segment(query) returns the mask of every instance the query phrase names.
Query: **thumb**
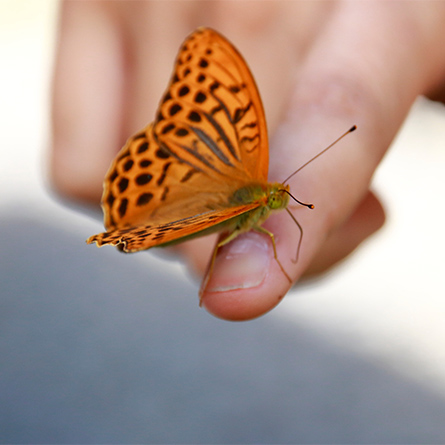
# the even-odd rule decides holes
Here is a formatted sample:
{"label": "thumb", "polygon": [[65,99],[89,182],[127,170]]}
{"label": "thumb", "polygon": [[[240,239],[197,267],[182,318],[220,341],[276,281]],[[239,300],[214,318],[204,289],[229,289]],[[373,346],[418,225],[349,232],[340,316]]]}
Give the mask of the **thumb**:
{"label": "thumb", "polygon": [[[294,280],[301,276],[309,266],[328,238],[347,222],[366,198],[373,173],[417,96],[431,86],[443,60],[436,44],[427,55],[421,50],[431,44],[431,38],[444,35],[438,15],[444,16],[443,8],[438,8],[438,14],[432,14],[419,3],[414,8],[401,8],[391,2],[374,4],[347,2],[340,5],[324,32],[315,43],[300,71],[285,117],[274,138],[272,146],[277,151],[271,153],[271,177],[280,179],[289,174],[289,170],[302,165],[352,124],[357,124],[359,130],[342,141],[339,145],[290,180],[291,192],[302,201],[315,201],[316,207],[313,212],[303,208],[292,211],[303,228],[303,242],[298,263],[292,264],[300,234],[295,228],[294,222],[283,212],[269,218],[265,226],[275,237],[278,259]],[[225,319],[244,320],[260,316],[278,304],[291,285],[274,259],[271,241],[266,235],[248,233],[221,249],[215,261],[214,271],[203,296],[203,305],[212,313]],[[422,65],[416,62],[422,53]],[[413,42],[411,38],[414,29],[416,38]]]}

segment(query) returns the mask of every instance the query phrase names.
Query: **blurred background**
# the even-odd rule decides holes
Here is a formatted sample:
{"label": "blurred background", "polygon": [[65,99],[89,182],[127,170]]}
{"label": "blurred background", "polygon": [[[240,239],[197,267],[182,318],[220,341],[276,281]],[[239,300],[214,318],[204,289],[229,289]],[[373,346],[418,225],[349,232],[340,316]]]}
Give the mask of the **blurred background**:
{"label": "blurred background", "polygon": [[49,97],[53,51],[55,44],[58,2],[47,0],[0,0],[0,443],[66,442],[299,443],[444,443],[445,437],[445,280],[444,276],[445,108],[420,97],[376,175],[372,186],[386,205],[388,219],[384,228],[327,277],[295,288],[275,311],[247,324],[219,321],[198,308],[197,285],[179,263],[151,253],[129,256],[120,255],[113,249],[96,249],[85,244],[86,237],[101,230],[101,220],[58,203],[48,190],[46,175],[49,140]]}

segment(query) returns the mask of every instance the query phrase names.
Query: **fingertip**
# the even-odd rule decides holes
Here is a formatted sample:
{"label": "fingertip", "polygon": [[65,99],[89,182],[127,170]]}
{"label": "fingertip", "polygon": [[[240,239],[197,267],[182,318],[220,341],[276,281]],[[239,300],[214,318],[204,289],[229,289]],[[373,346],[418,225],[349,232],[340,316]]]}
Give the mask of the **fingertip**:
{"label": "fingertip", "polygon": [[268,312],[280,302],[290,286],[288,279],[284,276],[278,265],[273,260],[273,251],[266,236],[253,232],[249,232],[240,236],[234,241],[220,248],[210,277],[204,280],[203,288],[200,294],[200,304],[210,313],[219,318],[232,321],[244,321],[256,318]]}
{"label": "fingertip", "polygon": [[221,292],[244,289],[254,288],[260,285],[264,280],[269,268],[271,259],[270,250],[267,240],[260,234],[252,231],[247,233],[240,235],[233,241],[219,248],[213,266],[213,270],[209,270],[206,285],[206,292]]}
{"label": "fingertip", "polygon": [[277,306],[287,291],[273,296],[262,288],[253,288],[240,290],[221,292],[204,292],[202,300],[202,306],[211,314],[218,318],[230,321],[248,321],[259,317],[265,314]]}

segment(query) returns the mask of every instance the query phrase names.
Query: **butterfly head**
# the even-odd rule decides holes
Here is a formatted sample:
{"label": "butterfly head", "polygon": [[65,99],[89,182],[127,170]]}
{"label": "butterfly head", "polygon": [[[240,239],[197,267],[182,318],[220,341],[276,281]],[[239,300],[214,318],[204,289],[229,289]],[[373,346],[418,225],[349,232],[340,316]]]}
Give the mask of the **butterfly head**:
{"label": "butterfly head", "polygon": [[285,185],[277,183],[272,184],[269,192],[267,196],[267,206],[272,210],[278,210],[286,208],[288,204],[289,200],[289,185]]}

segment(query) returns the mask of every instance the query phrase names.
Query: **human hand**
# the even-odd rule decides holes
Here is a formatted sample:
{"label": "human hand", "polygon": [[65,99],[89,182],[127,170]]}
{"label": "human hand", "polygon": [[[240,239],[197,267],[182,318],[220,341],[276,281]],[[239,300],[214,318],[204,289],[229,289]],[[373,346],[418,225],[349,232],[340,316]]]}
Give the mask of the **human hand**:
{"label": "human hand", "polygon": [[[53,183],[60,193],[82,201],[99,203],[103,178],[113,157],[129,136],[139,130],[154,117],[156,107],[169,77],[174,57],[181,42],[195,28],[202,25],[213,27],[231,40],[245,57],[258,83],[265,107],[270,135],[270,180],[281,181],[353,124],[357,124],[358,130],[291,180],[291,190],[298,199],[315,203],[315,210],[298,209],[294,212],[305,231],[298,264],[292,264],[300,233],[285,211],[270,217],[265,226],[275,234],[279,260],[295,281],[304,274],[319,273],[344,257],[384,223],[383,209],[369,189],[370,178],[418,94],[444,95],[445,56],[443,52],[445,3],[439,2],[206,2],[174,2],[68,2],[63,4],[59,51],[57,56],[54,86],[54,132],[51,164]],[[250,232],[220,249],[211,280],[203,298],[203,305],[216,316],[233,320],[249,319],[264,314],[278,303],[291,286],[274,259],[269,237]],[[194,269],[205,270],[215,240],[201,239],[179,245],[179,249]]]}

